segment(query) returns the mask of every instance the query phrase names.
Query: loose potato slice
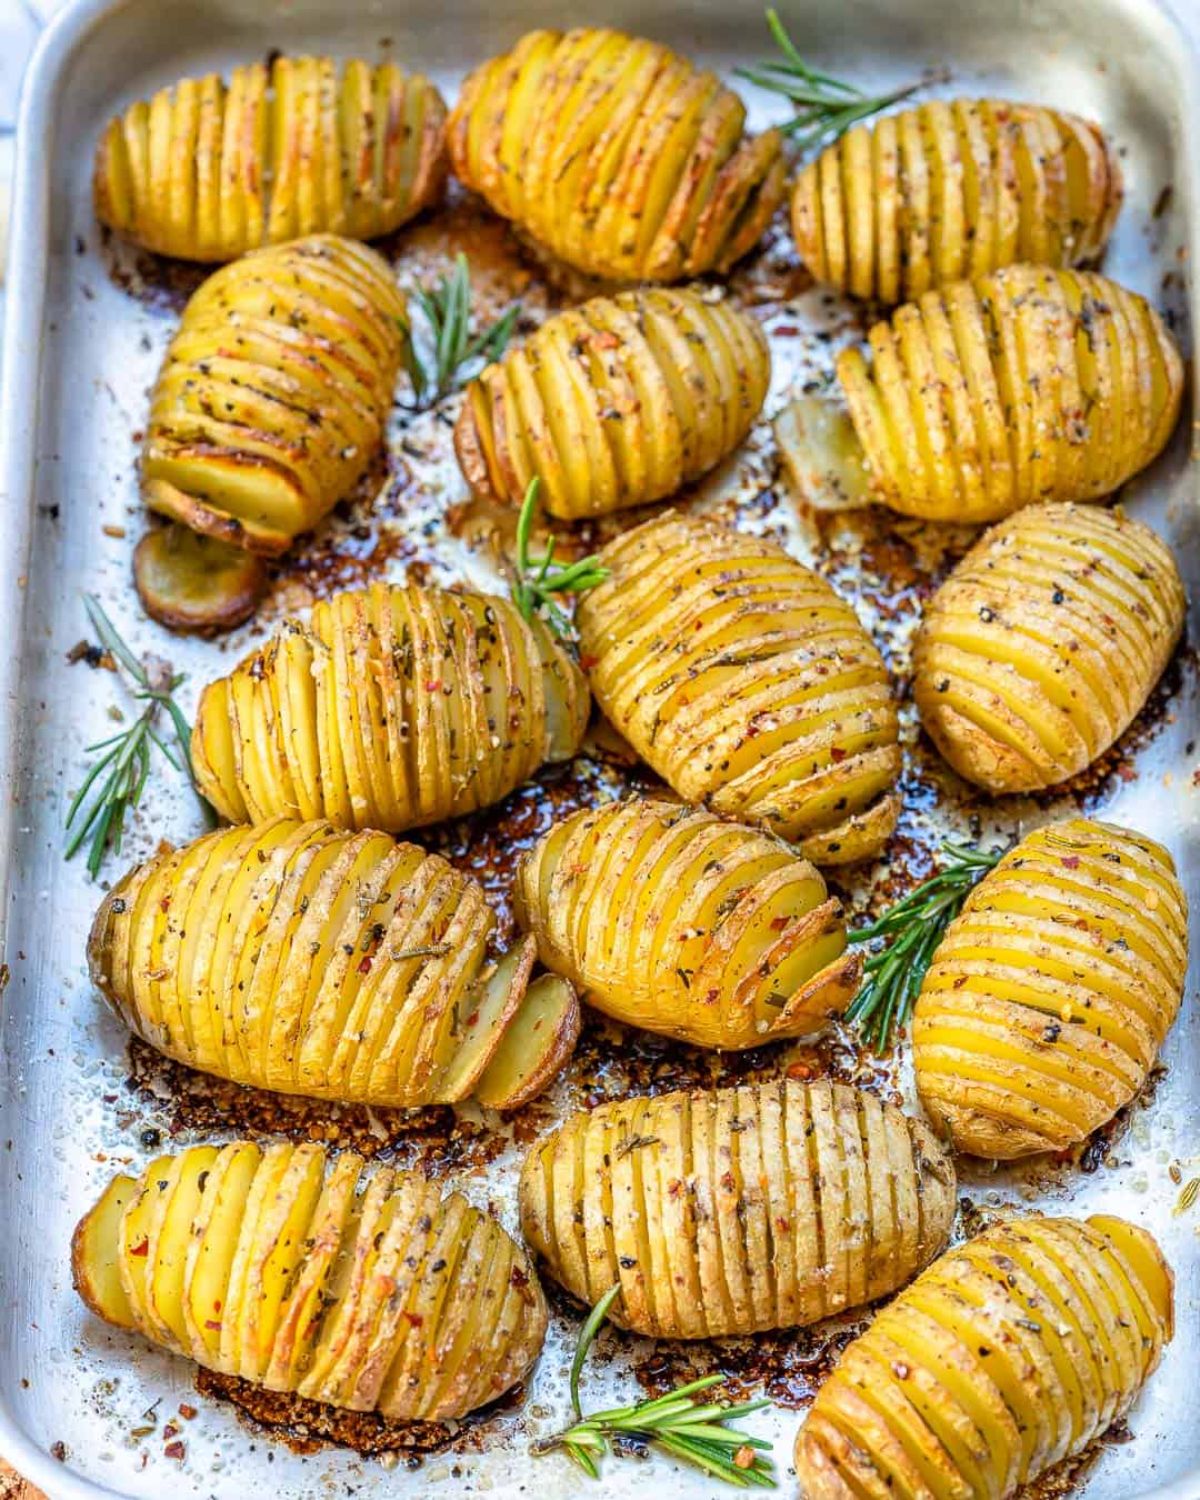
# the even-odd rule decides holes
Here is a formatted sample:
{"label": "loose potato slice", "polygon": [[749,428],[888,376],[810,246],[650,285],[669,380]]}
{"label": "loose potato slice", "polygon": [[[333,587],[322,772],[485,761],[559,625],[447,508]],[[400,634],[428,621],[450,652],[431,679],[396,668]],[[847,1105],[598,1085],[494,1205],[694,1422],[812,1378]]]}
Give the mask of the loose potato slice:
{"label": "loose potato slice", "polygon": [[[769,346],[757,324],[727,302],[713,302],[692,291],[652,290],[593,300],[547,321],[522,347],[512,349],[469,387],[454,434],[462,473],[477,494],[520,506],[532,478],[540,479],[549,513],[569,520],[600,515],[667,497],[717,464],[745,437],[765,400],[770,374]],[[508,443],[492,427],[498,422],[538,435],[525,446]],[[667,443],[666,462],[656,461],[658,443]],[[651,391],[665,399],[643,401],[642,391]]]}
{"label": "loose potato slice", "polygon": [[123,1328],[135,1328],[136,1321],[121,1279],[118,1247],[121,1218],[137,1192],[137,1179],[120,1175],[113,1178],[96,1205],[80,1220],[72,1237],[72,1279],[75,1289],[91,1311],[108,1322]]}
{"label": "loose potato slice", "polygon": [[549,977],[529,986],[536,945],[527,937],[489,969],[486,949],[495,921],[477,884],[440,857],[376,833],[337,833],[326,823],[279,819],[252,829],[220,830],[181,849],[158,854],[111,890],[97,913],[88,947],[91,978],[123,1020],[149,1043],[187,1065],[252,1086],[323,1098],[401,1107],[456,1101],[483,1090],[495,1107],[517,1107],[541,1091],[569,1057],[578,1033],[578,1007],[569,984]]}
{"label": "loose potato slice", "polygon": [[1187,960],[1187,903],[1167,850],[1147,838],[1110,824],[1075,819],[1038,829],[1021,841],[973,891],[933,956],[915,1006],[913,1030],[916,1083],[932,1120],[959,1150],[1005,1159],[1073,1146],[1111,1118],[1141,1088],[1180,1005]]}
{"label": "loose potato slice", "polygon": [[766,833],[725,823],[711,814],[658,800],[634,800],[580,812],[556,824],[520,862],[515,893],[518,922],[536,938],[541,963],[580,987],[591,1004],[623,1021],[702,1045],[736,1050],[818,1030],[847,1007],[857,988],[861,959],[847,953],[842,911],[813,867]]}
{"label": "loose potato slice", "polygon": [[230,629],[246,620],[253,612],[267,582],[262,562],[252,553],[197,534],[175,523],[149,531],[140,541],[134,553],[134,581],[144,607],[154,619],[172,629],[185,632],[206,632]]}
{"label": "loose potato slice", "polygon": [[507,53],[482,64],[467,78],[449,121],[448,138],[452,166],[458,179],[566,264],[588,274],[614,281],[672,281],[728,268],[758,241],[785,193],[787,169],[779,133],[773,129],[754,139],[743,134],[745,110],[735,95],[662,45],[604,28],[530,32]]}
{"label": "loose potato slice", "polygon": [[[798,251],[816,279],[859,297],[894,302],[913,299],[969,275],[983,275],[1019,259],[1065,269],[1100,256],[1124,196],[1117,156],[1097,125],[1075,116],[1039,107],[989,100],[935,100],[847,132],[800,171],[791,193],[792,225]],[[1008,203],[1012,217],[1004,233],[998,233],[997,202]]]}
{"label": "loose potato slice", "polygon": [[[204,690],[191,738],[198,781],[216,807],[230,816],[257,822],[278,814],[324,816],[338,826],[396,832],[466,814],[506,796],[548,759],[570,758],[584,737],[589,703],[586,682],[575,663],[540,623],[529,624],[506,598],[377,584],[364,594],[346,593],[318,603],[307,625],[288,620],[273,640],[244,659],[226,679]],[[378,696],[361,693],[365,680],[378,685]]]}
{"label": "loose potato slice", "polygon": [[[529,1243],[571,1295],[592,1302],[618,1281],[623,1289],[611,1316],[632,1331],[667,1338],[716,1337],[812,1323],[842,1308],[876,1299],[903,1285],[945,1245],[956,1205],[952,1162],[926,1126],[841,1084],[782,1081],[748,1087],[620,1101],[572,1116],[535,1145],[524,1163],[520,1187],[521,1226]],[[878,1165],[883,1120],[905,1146]],[[911,1218],[903,1227],[895,1209],[903,1193]]]}
{"label": "loose potato slice", "polygon": [[820,1391],[796,1440],[796,1469],[802,1492],[816,1500],[860,1500],[861,1496],[940,1497],[987,1494],[1007,1500],[1054,1463],[1082,1451],[1130,1408],[1171,1336],[1171,1278],[1151,1236],[1117,1219],[1096,1216],[1085,1222],[1062,1218],[1012,1219],[943,1255],[878,1315],[866,1333],[848,1346]]}
{"label": "loose potato slice", "polygon": [[[88,1307],[118,1326],[134,1327],[169,1348],[188,1350],[207,1368],[324,1402],[400,1420],[458,1418],[522,1380],[540,1350],[547,1324],[546,1305],[527,1258],[495,1220],[414,1174],[364,1168],[360,1158],[346,1153],[330,1171],[323,1146],[233,1144],[222,1149],[202,1145],[154,1162],[138,1181],[119,1175],[78,1227],[73,1241],[77,1284]],[[155,1268],[154,1292],[166,1321],[150,1320],[146,1262]],[[176,1311],[188,1313],[187,1337],[176,1335]]]}
{"label": "loose potato slice", "polygon": [[1124,732],[1146,700],[1167,663],[1182,630],[1185,606],[1183,587],[1171,553],[1151,529],[1118,511],[1056,504],[1023,510],[983,536],[928,603],[914,646],[914,695],[923,725],[955,771],[992,792],[1027,791],[1052,786],[1083,770]]}
{"label": "loose potato slice", "polygon": [[832,512],[864,507],[873,501],[862,446],[847,413],[828,400],[804,396],[790,402],[774,420],[774,433],[792,493],[815,510]]}
{"label": "loose potato slice", "polygon": [[187,628],[214,628],[245,618],[263,576],[261,563],[228,557],[227,549],[272,556],[286,549],[297,534],[310,528],[359,480],[381,439],[407,329],[405,301],[382,258],[354,242],[319,234],[245,257],[211,276],[190,299],[164,361],[152,398],[141,468],[145,504],[202,537],[189,545],[147,539],[139,550],[136,575],[147,607],[165,622]]}
{"label": "loose potato slice", "polygon": [[889,835],[900,807],[890,793],[900,767],[897,718],[882,658],[849,606],[820,578],[772,542],[729,530],[709,518],[668,513],[617,537],[599,554],[611,576],[581,599],[577,614],[582,654],[596,698],[613,725],[680,796],[743,822],[759,823],[799,845],[802,853],[830,865],[875,854]]}
{"label": "loose potato slice", "polygon": [[[141,246],[162,254],[200,262],[229,261],[265,243],[277,243],[320,230],[369,239],[389,233],[440,197],[446,174],[444,147],[445,106],[435,86],[421,75],[406,76],[393,62],[374,67],[357,59],[338,65],[328,58],[276,56],[269,64],[237,68],[228,86],[216,75],[182,80],[110,121],[97,146],[93,179],[95,211],[101,222]],[[340,92],[355,92],[355,107],[341,112],[333,106]],[[394,149],[396,133],[403,126],[404,150]],[[169,170],[154,170],[160,160],[169,164]],[[263,128],[269,110],[273,128]]]}
{"label": "loose potato slice", "polygon": [[[991,275],[927,294],[870,331],[873,365],[855,348],[838,355],[837,372],[866,465],[870,496],[905,514],[927,519],[969,522],[995,521],[1029,503],[1099,500],[1154,461],[1177,423],[1184,370],[1178,351],[1160,316],[1143,298],[1096,274],[1011,265]],[[899,336],[933,343],[937,372],[895,358]],[[854,463],[840,441],[821,442],[813,467]],[[946,456],[952,453],[963,471],[959,483],[949,482]]]}

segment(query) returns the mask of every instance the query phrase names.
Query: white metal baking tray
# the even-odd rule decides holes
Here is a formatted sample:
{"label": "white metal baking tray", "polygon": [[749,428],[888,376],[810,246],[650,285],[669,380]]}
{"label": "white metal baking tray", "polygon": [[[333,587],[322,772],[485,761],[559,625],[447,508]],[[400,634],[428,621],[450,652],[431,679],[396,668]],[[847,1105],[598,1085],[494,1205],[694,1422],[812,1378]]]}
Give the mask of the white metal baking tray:
{"label": "white metal baking tray", "polygon": [[[86,629],[79,594],[95,590],[138,649],[157,648],[193,675],[184,697],[246,643],[181,645],[141,619],[129,582],[129,554],[140,525],[133,463],[149,387],[175,315],[166,298],[137,299],[113,272],[138,282],[138,256],[103,245],[90,212],[90,148],[112,109],[180,75],[285,48],[374,55],[382,44],[453,91],[463,70],[533,26],[604,22],[654,34],[723,69],[762,57],[767,43],[758,0],[695,0],[686,7],[618,0],[598,10],[534,0],[278,0],[79,0],[48,29],[31,70],[22,107],[4,365],[4,429],[0,439],[0,788],[0,855],[10,981],[0,1001],[0,1452],[56,1500],[108,1495],[237,1498],[259,1491],[304,1500],[338,1494],[568,1496],[587,1484],[562,1458],[529,1458],[529,1438],[550,1431],[565,1411],[565,1370],[575,1323],[560,1315],[526,1397],[410,1471],[330,1448],[303,1457],[240,1426],[229,1408],[194,1396],[191,1368],[95,1323],[71,1293],[66,1252],[71,1225],[116,1162],[143,1160],[142,1130],[170,1124],[173,1104],[126,1089],[125,1036],[88,990],[82,949],[97,890],[62,855],[62,813],[117,693],[111,679],[65,660]],[[1063,105],[1100,118],[1122,146],[1130,194],[1105,269],[1175,311],[1186,342],[1189,262],[1198,238],[1197,71],[1185,38],[1152,2],[1095,0],[790,0],[786,18],[812,57],[862,82],[895,83],[930,65],[949,64],[958,92],[994,91]],[[1092,1500],[1152,1494],[1159,1500],[1200,1497],[1200,1427],[1193,1415],[1200,1346],[1200,1213],[1176,1216],[1172,1166],[1186,1178],[1200,1172],[1200,1031],[1194,962],[1183,1014],[1168,1043],[1152,1103],[1135,1108],[1095,1171],[963,1169],[963,1195],[985,1210],[1008,1201],[1085,1212],[1100,1204],[1142,1220],[1160,1236],[1177,1273],[1179,1329],[1164,1364],[1129,1420],[1130,1441],[1105,1445],[1078,1481]],[[1184,662],[1171,700],[1105,793],[1104,811],[1168,842],[1194,897],[1200,892],[1195,765],[1200,723],[1194,676]],[[441,424],[431,419],[408,436],[430,461],[405,460],[423,479],[383,506],[392,543],[408,537],[437,578],[481,575],[441,522],[447,501],[462,497]],[[1131,492],[1129,503],[1173,540],[1194,601],[1200,600],[1200,525],[1185,436]],[[770,315],[782,340],[769,410],[830,353],[817,331],[854,321],[846,305],[811,293]],[[763,423],[740,461],[707,486],[706,500],[740,507],[743,524],[784,524],[786,503],[768,496],[773,470],[769,431]],[[195,804],[182,784],[164,775],[126,845],[128,858],[199,831]],[[510,1227],[516,1146],[505,1142],[486,1166],[469,1153],[458,1180],[478,1202],[493,1201]],[[656,1459],[651,1474],[632,1461],[607,1464],[604,1491],[621,1496],[652,1481],[663,1494],[711,1496],[711,1483]],[[633,1388],[630,1366],[650,1354],[645,1343],[605,1339],[595,1390]],[[785,1491],[797,1411],[781,1408],[758,1418],[758,1430],[774,1437]],[[1014,802],[983,813],[985,837],[1052,814],[1056,806]],[[163,1455],[162,1423],[183,1401],[196,1406],[182,1464]],[[794,1383],[813,1337],[774,1343]],[[779,106],[747,89],[757,125],[779,116]],[[355,553],[354,526],[334,521],[336,551]],[[153,1436],[129,1436],[155,1401],[161,1418]],[[380,567],[398,577],[411,547],[395,544]],[[901,664],[911,600],[889,642]],[[784,528],[801,556],[814,544],[804,527]],[[929,835],[919,813],[909,831]]]}

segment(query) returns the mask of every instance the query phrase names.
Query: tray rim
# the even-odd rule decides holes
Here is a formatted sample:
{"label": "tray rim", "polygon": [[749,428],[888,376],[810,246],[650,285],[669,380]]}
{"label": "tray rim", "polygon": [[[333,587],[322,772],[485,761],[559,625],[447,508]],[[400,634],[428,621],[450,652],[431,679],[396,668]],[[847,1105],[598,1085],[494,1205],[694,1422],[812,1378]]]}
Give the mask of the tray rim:
{"label": "tray rim", "polygon": [[[36,472],[36,435],[42,371],[41,335],[49,273],[50,184],[57,130],[54,101],[76,51],[89,34],[136,0],[69,0],[41,33],[23,80],[16,126],[16,158],[11,209],[5,322],[0,350],[0,537],[8,563],[0,572],[0,626],[11,649],[0,653],[0,786],[11,786],[20,761],[22,664],[27,636],[24,583],[31,553]],[[1131,17],[1173,61],[1186,102],[1179,128],[1182,173],[1188,184],[1185,218],[1188,246],[1200,248],[1200,107],[1200,16],[1194,34],[1168,0],[1107,0],[1110,7]],[[0,1392],[0,1456],[51,1500],[128,1500],[128,1492],[102,1485],[66,1469],[30,1437]],[[12,797],[0,797],[0,954],[6,950],[11,865],[17,808]],[[1199,1500],[1200,1464],[1174,1480],[1132,1496],[1130,1500]],[[1196,348],[1192,360],[1200,356],[1200,285],[1194,273],[1187,300]]]}

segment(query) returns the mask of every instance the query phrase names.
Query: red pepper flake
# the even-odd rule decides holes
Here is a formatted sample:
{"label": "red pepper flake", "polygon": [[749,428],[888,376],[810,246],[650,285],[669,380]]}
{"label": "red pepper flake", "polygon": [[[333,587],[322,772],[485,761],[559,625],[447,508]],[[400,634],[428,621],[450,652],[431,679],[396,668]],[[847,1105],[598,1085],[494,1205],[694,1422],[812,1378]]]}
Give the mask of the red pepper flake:
{"label": "red pepper flake", "polygon": [[773,919],[770,924],[771,931],[780,931],[787,927],[792,918],[784,914]]}
{"label": "red pepper flake", "polygon": [[183,1442],[178,1440],[170,1443],[165,1447],[164,1452],[165,1456],[174,1460],[182,1462],[186,1455],[186,1450]]}
{"label": "red pepper flake", "polygon": [[441,686],[440,680],[434,679],[427,679],[423,684],[424,690],[428,692],[435,692],[440,690]]}
{"label": "red pepper flake", "polygon": [[184,1420],[191,1421],[198,1415],[197,1409],[189,1404],[185,1403],[180,1403],[178,1410],[179,1414]]}
{"label": "red pepper flake", "polygon": [[607,330],[592,334],[591,341],[596,348],[603,350],[610,350],[620,347],[620,341],[616,334]]}
{"label": "red pepper flake", "polygon": [[423,1326],[424,1319],[422,1315],[406,1310],[404,1316],[411,1326],[415,1328],[419,1328]]}
{"label": "red pepper flake", "polygon": [[361,960],[358,966],[358,972],[362,975],[366,975],[370,973],[372,966],[372,957],[366,954]]}
{"label": "red pepper flake", "polygon": [[836,747],[831,747],[830,755],[833,763],[839,763],[845,760],[847,756],[847,752],[844,748]]}
{"label": "red pepper flake", "polygon": [[581,653],[579,657],[579,664],[581,668],[585,673],[590,671],[599,665],[600,661],[599,657],[584,653]]}
{"label": "red pepper flake", "polygon": [[1060,862],[1064,868],[1073,870],[1078,868],[1081,862],[1080,856],[1076,855],[1062,856]]}
{"label": "red pepper flake", "polygon": [[807,1080],[813,1078],[813,1069],[809,1064],[802,1062],[796,1062],[788,1066],[787,1071],[787,1077],[798,1080]]}
{"label": "red pepper flake", "polygon": [[181,1429],[175,1421],[171,1420],[165,1426],[163,1430],[163,1437],[166,1439],[171,1439],[177,1436]]}
{"label": "red pepper flake", "polygon": [[205,1320],[205,1329],[211,1331],[221,1331],[223,1323],[219,1320],[211,1320]]}
{"label": "red pepper flake", "polygon": [[131,1247],[129,1253],[132,1257],[148,1257],[148,1237],[141,1240],[138,1244]]}

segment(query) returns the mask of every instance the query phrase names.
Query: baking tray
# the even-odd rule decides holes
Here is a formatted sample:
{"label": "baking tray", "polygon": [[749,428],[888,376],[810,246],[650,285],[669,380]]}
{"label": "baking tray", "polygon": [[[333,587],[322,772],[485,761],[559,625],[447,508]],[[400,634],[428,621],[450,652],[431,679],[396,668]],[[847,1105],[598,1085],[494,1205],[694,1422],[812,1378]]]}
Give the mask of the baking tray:
{"label": "baking tray", "polygon": [[[88,988],[82,947],[98,889],[62,857],[62,818],[90,742],[105,733],[116,684],[65,655],[86,632],[80,593],[96,591],[136,648],[158,650],[191,674],[183,701],[246,646],[254,627],[223,645],[179,643],[141,619],[129,582],[129,552],[141,526],[133,462],[150,386],[182,293],[174,274],[102,239],[90,215],[89,158],[98,127],[113,109],[182,74],[260,55],[272,46],[374,55],[381,45],[433,75],[451,97],[462,71],[532,26],[599,21],[654,34],[723,69],[767,50],[758,0],[695,0],[684,9],[614,0],[600,12],[530,0],[411,0],[410,4],[164,0],[80,0],[49,28],[31,68],[22,107],[4,362],[4,428],[0,438],[0,704],[0,852],[10,981],[0,1003],[0,1452],[53,1497],[242,1497],[258,1490],[300,1500],[339,1494],[565,1496],[587,1488],[564,1458],[531,1459],[529,1440],[560,1425],[574,1321],[557,1303],[549,1343],[524,1398],[466,1429],[444,1450],[391,1468],[337,1448],[300,1455],[245,1428],[227,1404],[195,1397],[192,1367],[96,1323],[71,1293],[66,1249],[72,1224],[115,1165],[144,1161],[157,1131],[186,1139],[239,1123],[231,1096],[182,1091],[180,1073],[128,1058],[124,1032]],[[1168,308],[1188,344],[1188,249],[1197,245],[1196,67],[1187,39],[1154,4],[1107,0],[793,0],[786,17],[812,58],[864,83],[898,83],[930,65],[949,64],[953,90],[1040,99],[1099,117],[1121,145],[1130,194],[1105,269]],[[1092,1500],[1152,1494],[1160,1500],[1200,1497],[1200,1426],[1192,1418],[1200,1345],[1200,1212],[1176,1214],[1178,1183],[1200,1172],[1200,1028],[1193,961],[1183,1013],[1164,1050],[1165,1073],[1109,1134],[1066,1168],[962,1166],[963,1229],[1009,1203],[1085,1213],[1101,1205],[1145,1222],[1161,1239],[1177,1273],[1178,1334],[1120,1441],[1101,1444],[1073,1479]],[[1200,739],[1195,677],[1185,652],[1142,726],[1088,786],[1058,801],[970,802],[917,750],[896,870],[936,835],[935,784],[954,829],[1002,837],[1084,801],[1167,842],[1194,897],[1200,889],[1195,746]],[[400,422],[393,436],[399,469],[378,500],[334,518],[303,551],[272,600],[276,608],[375,572],[488,582],[489,565],[444,518],[462,494],[441,420]],[[761,423],[742,454],[691,498],[783,535],[800,557],[820,557],[873,623],[899,672],[918,600],[940,563],[927,534],[903,522],[846,521],[820,531],[796,514],[778,485],[769,427]],[[566,1080],[510,1133],[471,1110],[418,1123],[398,1148],[514,1222],[512,1191],[522,1140],[582,1096],[703,1077],[714,1062],[591,1027],[584,1039],[591,1075]],[[802,292],[782,241],[738,278],[738,291],[766,319],[777,359],[769,412],[828,363],[862,312],[818,292]],[[695,1351],[788,1402],[751,1423],[775,1441],[784,1490],[798,1411],[852,1320],[836,1327]],[[506,232],[466,210],[445,215],[392,242],[403,278],[466,239],[494,301],[525,276]],[[1200,596],[1195,493],[1184,431],[1127,501],[1172,540],[1194,603]],[[601,796],[618,773],[586,764],[563,786],[525,794],[475,828],[446,836],[503,893],[495,866],[559,796]],[[689,1368],[680,1348],[606,1336],[588,1380],[595,1401]],[[164,771],[126,843],[129,860],[200,829],[187,788]],[[650,1482],[669,1495],[710,1497],[710,1481],[656,1458],[652,1469],[611,1459],[604,1492],[620,1496]],[[839,1037],[827,1045],[730,1063],[729,1068],[854,1065]],[[182,1425],[183,1462],[165,1456],[164,1425],[182,1402],[198,1412]],[[357,1115],[345,1128],[379,1146],[395,1122]],[[756,126],[780,117],[779,105],[743,86]],[[537,279],[526,290],[533,316],[546,305]],[[909,1091],[903,1069],[873,1081]]]}

